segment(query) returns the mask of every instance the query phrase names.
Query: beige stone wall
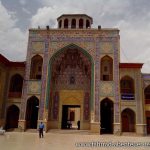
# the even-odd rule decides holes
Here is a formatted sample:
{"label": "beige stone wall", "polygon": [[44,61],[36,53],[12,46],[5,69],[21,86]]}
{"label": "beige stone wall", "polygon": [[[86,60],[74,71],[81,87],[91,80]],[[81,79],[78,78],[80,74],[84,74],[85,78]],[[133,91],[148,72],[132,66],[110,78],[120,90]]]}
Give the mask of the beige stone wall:
{"label": "beige stone wall", "polygon": [[121,68],[120,71],[120,81],[122,77],[127,76],[131,77],[134,81],[134,87],[135,95],[135,99],[133,100],[121,100],[120,98],[121,111],[120,109],[121,113],[124,109],[128,108],[131,109],[135,113],[136,121],[136,133],[139,134],[146,134],[144,133],[145,131],[145,120],[144,105],[143,88],[143,83],[141,74],[141,70],[136,68]]}
{"label": "beige stone wall", "polygon": [[[7,91],[7,96],[8,96],[9,93],[10,83],[12,76],[16,75],[14,74],[18,74],[21,75],[24,79],[24,71],[25,73],[24,68],[14,67],[10,69],[9,70],[8,82]],[[20,110],[21,98],[22,97],[18,98],[11,98],[7,97],[7,98],[6,105],[6,110],[7,112],[7,108],[12,105],[15,104]]]}
{"label": "beige stone wall", "polygon": [[7,76],[8,74],[8,70],[6,66],[0,63],[0,92],[1,90],[0,95],[0,126],[3,126],[4,124],[4,120],[3,115],[4,111],[3,107],[5,102],[6,102],[6,89],[7,89],[6,85],[6,81],[8,80]]}
{"label": "beige stone wall", "polygon": [[20,74],[23,78],[24,76],[24,68],[16,67],[11,67],[11,68],[6,66],[2,63],[0,63],[0,92],[1,90],[0,95],[0,126],[4,126],[5,125],[7,109],[8,107],[14,104],[20,108],[21,98],[8,98],[9,89],[11,77],[16,74]]}

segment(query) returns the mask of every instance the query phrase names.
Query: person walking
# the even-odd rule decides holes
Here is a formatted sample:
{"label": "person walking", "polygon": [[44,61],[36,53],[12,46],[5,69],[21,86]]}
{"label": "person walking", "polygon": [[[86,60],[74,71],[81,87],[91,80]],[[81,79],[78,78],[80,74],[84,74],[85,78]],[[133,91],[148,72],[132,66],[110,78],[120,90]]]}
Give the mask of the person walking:
{"label": "person walking", "polygon": [[39,138],[43,137],[42,138],[45,136],[43,135],[44,125],[42,121],[39,125]]}

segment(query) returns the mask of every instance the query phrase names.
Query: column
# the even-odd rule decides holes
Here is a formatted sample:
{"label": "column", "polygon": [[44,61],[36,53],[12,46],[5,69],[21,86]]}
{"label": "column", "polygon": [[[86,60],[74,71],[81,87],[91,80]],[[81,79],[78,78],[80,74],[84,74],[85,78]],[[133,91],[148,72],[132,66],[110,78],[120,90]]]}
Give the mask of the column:
{"label": "column", "polygon": [[47,77],[48,66],[49,64],[48,58],[49,42],[49,33],[47,33],[47,37],[45,39],[45,48],[44,52],[43,65],[42,81],[42,85],[41,90],[42,88],[41,94],[41,98],[39,108],[39,118],[38,123],[40,123],[42,121],[45,125],[45,129],[47,132],[47,122],[46,113],[44,112],[46,112],[45,108],[46,110],[45,104],[46,106],[46,93]]}
{"label": "column", "polygon": [[32,46],[31,48],[32,44],[32,38],[29,37],[32,36],[32,33],[30,36],[30,32],[29,34],[28,47],[26,61],[25,73],[25,77],[23,83],[23,91],[22,89],[23,93],[22,91],[21,106],[20,108],[21,112],[20,110],[20,115],[18,127],[21,131],[24,131],[26,127],[25,128],[26,119],[25,121],[26,110],[27,94],[27,87],[30,76],[30,72],[31,60],[31,56]]}

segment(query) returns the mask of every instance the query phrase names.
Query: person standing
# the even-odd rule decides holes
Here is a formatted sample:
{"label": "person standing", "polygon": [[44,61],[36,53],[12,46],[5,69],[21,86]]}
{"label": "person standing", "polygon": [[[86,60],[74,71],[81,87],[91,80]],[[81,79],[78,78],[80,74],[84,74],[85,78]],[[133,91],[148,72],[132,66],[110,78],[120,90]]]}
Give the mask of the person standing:
{"label": "person standing", "polygon": [[77,123],[78,130],[80,130],[80,120],[78,120]]}
{"label": "person standing", "polygon": [[43,135],[44,125],[42,121],[39,125],[39,138],[43,137],[42,138],[45,136]]}

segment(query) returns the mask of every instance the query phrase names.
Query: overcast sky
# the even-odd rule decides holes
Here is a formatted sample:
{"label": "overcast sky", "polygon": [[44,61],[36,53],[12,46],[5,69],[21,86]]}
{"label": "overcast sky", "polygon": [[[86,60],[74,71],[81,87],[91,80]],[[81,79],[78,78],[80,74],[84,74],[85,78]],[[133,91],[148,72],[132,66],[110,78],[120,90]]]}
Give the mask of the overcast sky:
{"label": "overcast sky", "polygon": [[56,18],[62,14],[69,13],[84,13],[92,17],[93,17],[93,27],[97,27],[99,25],[110,28],[115,27],[119,28],[120,32],[121,41],[120,45],[121,57],[121,62],[136,62],[145,63],[141,71],[145,73],[150,73],[150,0],[0,0],[0,53],[1,53],[10,60],[15,61],[24,61],[26,57],[27,45],[28,33],[28,29],[34,27],[50,25],[50,27],[56,27]]}

